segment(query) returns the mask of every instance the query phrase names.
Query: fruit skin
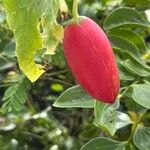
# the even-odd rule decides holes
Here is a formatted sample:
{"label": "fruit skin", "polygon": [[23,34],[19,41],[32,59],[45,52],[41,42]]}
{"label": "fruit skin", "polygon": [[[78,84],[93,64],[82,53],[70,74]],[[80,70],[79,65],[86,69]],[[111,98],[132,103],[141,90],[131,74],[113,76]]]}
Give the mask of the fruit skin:
{"label": "fruit skin", "polygon": [[78,20],[73,21],[65,27],[64,38],[63,42],[64,50],[64,54],[69,67],[71,70],[76,79],[81,85],[91,96],[97,100],[107,103],[114,103],[115,100],[118,94],[120,85],[119,75],[117,67],[111,45],[108,39],[103,31],[99,26],[97,23],[96,23],[91,19],[87,17],[79,17]]}

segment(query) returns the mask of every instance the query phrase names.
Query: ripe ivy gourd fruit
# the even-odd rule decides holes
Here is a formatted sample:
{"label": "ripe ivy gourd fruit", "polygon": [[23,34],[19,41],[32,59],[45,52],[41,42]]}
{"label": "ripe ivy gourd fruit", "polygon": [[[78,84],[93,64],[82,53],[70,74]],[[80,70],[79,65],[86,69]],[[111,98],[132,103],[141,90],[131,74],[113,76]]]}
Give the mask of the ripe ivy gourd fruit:
{"label": "ripe ivy gourd fruit", "polygon": [[119,74],[117,66],[115,61],[115,57],[110,43],[106,35],[99,25],[91,19],[87,17],[83,16],[79,16],[71,20],[70,23],[65,27],[63,44],[64,50],[64,54],[69,67],[71,70],[73,74],[76,79],[80,84],[91,96],[97,100],[107,103],[114,103],[117,97],[119,90],[120,85]]}

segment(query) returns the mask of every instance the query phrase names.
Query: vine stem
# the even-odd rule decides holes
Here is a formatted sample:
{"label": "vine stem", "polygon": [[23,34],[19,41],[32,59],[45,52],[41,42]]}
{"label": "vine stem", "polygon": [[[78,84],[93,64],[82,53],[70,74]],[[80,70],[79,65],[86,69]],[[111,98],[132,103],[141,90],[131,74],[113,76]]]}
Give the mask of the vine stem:
{"label": "vine stem", "polygon": [[49,77],[61,74],[62,73],[64,73],[68,71],[68,69],[63,69],[65,70],[55,71],[57,72],[46,73],[46,76]]}
{"label": "vine stem", "polygon": [[143,117],[147,111],[149,109],[144,109],[139,115],[138,119],[137,120],[133,125],[132,130],[132,132],[130,136],[127,141],[128,144],[130,144],[130,142],[131,142],[134,135],[136,131],[138,125]]}
{"label": "vine stem", "polygon": [[132,86],[140,81],[138,80],[136,81],[135,81],[128,87],[124,90],[121,97],[125,95],[126,93],[131,87]]}
{"label": "vine stem", "polygon": [[79,17],[78,10],[78,0],[74,0],[73,2],[72,13],[74,19],[77,19]]}

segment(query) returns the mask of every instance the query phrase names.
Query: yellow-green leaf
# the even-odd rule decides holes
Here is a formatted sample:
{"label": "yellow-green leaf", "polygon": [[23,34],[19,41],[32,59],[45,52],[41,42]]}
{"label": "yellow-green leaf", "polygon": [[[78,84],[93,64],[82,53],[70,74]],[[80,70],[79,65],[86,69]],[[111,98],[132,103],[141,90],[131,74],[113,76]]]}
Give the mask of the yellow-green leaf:
{"label": "yellow-green leaf", "polygon": [[[15,33],[14,34],[16,42],[16,53],[18,60],[20,68],[29,79],[33,82],[37,80],[44,72],[41,65],[39,65],[34,62],[34,58],[37,51],[38,50],[45,48],[47,49],[47,53],[52,54],[54,54],[54,51],[59,43],[63,37],[63,27],[59,24],[57,22],[57,15],[61,5],[59,0],[52,0],[54,1],[44,0],[4,0],[4,4],[6,9],[7,15],[7,21],[11,30]],[[42,22],[40,25],[40,21]],[[40,32],[43,31],[42,33]]]}
{"label": "yellow-green leaf", "polygon": [[11,30],[15,33],[14,34],[16,42],[16,52],[20,68],[25,74],[32,82],[36,81],[44,72],[44,71],[40,65],[35,64],[34,59],[35,53],[36,55],[36,51],[42,48],[42,41],[38,27],[38,22],[44,9],[45,3],[41,0],[4,0],[4,4],[7,12],[7,21]]}
{"label": "yellow-green leaf", "polygon": [[46,54],[54,54],[54,52],[57,46],[61,40],[62,40],[64,31],[62,26],[58,24],[56,20],[58,11],[60,6],[59,1],[60,0],[55,0],[48,2],[51,4],[47,6],[45,10],[45,13],[42,18],[43,34],[43,43],[45,48],[47,49]]}

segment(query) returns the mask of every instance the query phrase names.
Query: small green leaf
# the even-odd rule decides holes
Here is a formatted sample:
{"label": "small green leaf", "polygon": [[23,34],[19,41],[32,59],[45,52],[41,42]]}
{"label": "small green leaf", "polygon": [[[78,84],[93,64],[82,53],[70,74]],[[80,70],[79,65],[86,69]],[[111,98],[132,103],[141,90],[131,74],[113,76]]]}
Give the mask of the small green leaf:
{"label": "small green leaf", "polygon": [[109,38],[112,43],[114,49],[118,48],[117,49],[119,53],[118,54],[120,53],[122,57],[126,59],[128,58],[133,59],[142,65],[146,67],[146,65],[144,61],[139,57],[139,52],[137,46],[133,43],[129,41],[126,39],[122,38],[118,36],[110,36]]}
{"label": "small green leaf", "polygon": [[126,51],[133,55],[139,56],[138,55],[138,49],[135,44],[129,41],[128,40],[118,36],[114,36],[113,34],[113,36],[109,36],[109,38],[112,43],[113,47],[115,47],[121,49],[122,51]]}
{"label": "small green leaf", "polygon": [[129,59],[143,66],[143,68],[144,68],[149,71],[150,71],[150,67],[146,64],[144,60],[143,60],[138,56],[137,58],[137,56],[130,53],[131,52],[124,51],[123,50],[122,55],[125,59]]}
{"label": "small green leaf", "polygon": [[150,84],[135,84],[131,86],[131,91],[132,89],[131,95],[132,99],[139,104],[144,107],[150,109],[150,99],[149,101],[150,95]]}
{"label": "small green leaf", "polygon": [[1,55],[0,56],[0,71],[3,70],[13,67],[15,64],[14,62]]}
{"label": "small green leaf", "polygon": [[26,101],[28,98],[28,92],[31,86],[31,82],[25,77],[23,76],[20,80],[19,82],[14,85],[10,87],[6,90],[3,98],[3,102],[4,102],[2,106],[2,109],[4,112],[7,111],[9,112],[10,111],[18,112],[19,111],[22,109],[23,105]]}
{"label": "small green leaf", "polygon": [[95,115],[95,119],[94,124],[99,127],[106,131],[107,132],[112,135],[114,135],[116,131],[116,122],[115,124],[116,116],[116,110],[119,106],[119,102],[120,101],[116,100],[116,103],[112,105],[110,104],[103,103],[99,101],[96,101],[95,104],[94,109]]}
{"label": "small green leaf", "polygon": [[125,150],[125,142],[121,142],[107,138],[103,137],[100,137],[96,138],[86,143],[81,149],[82,150]]}
{"label": "small green leaf", "polygon": [[[122,65],[122,59],[117,55],[116,54],[116,59],[119,71],[119,75],[121,80],[126,81],[130,81],[134,80],[134,78],[133,73],[132,75],[129,71],[128,73],[127,71]],[[122,50],[117,50],[115,47],[114,51],[116,52],[117,51],[115,50],[120,51]]]}
{"label": "small green leaf", "polygon": [[64,56],[62,47],[60,46],[59,45],[55,51],[55,55],[51,55],[50,59],[51,57],[51,61],[52,65],[55,65],[63,68],[66,67],[66,64]]}
{"label": "small green leaf", "polygon": [[128,91],[127,93],[123,95],[126,97],[124,103],[125,101],[125,106],[129,111],[133,111],[139,114],[144,110],[145,110],[145,107],[142,106],[137,103],[131,98],[130,99],[130,95],[128,98]]}
{"label": "small green leaf", "polygon": [[146,77],[150,76],[150,71],[145,70],[145,69],[142,65],[137,63],[138,62],[134,62],[128,59],[122,63],[125,68],[130,72],[139,75],[137,76]]}
{"label": "small green leaf", "polygon": [[135,133],[133,137],[134,144],[141,150],[149,150],[150,146],[150,128],[148,127],[140,127]]}
{"label": "small green leaf", "polygon": [[9,57],[15,57],[16,56],[15,53],[15,42],[11,42],[13,41],[10,42],[5,46],[3,52],[2,50],[2,55]]}
{"label": "small green leaf", "polygon": [[82,130],[82,131],[79,136],[80,136],[81,139],[85,140],[89,140],[97,137],[98,136],[99,136],[101,130],[98,128],[92,125],[93,126],[88,126],[86,129]]}
{"label": "small green leaf", "polygon": [[146,49],[146,45],[143,38],[138,34],[130,30],[124,29],[112,29],[114,30],[110,30],[108,34],[111,36],[112,36],[112,35],[121,37],[135,44],[141,53],[143,54],[147,48]]}
{"label": "small green leaf", "polygon": [[74,86],[70,88],[60,95],[60,96],[53,105],[54,107],[67,108],[93,108],[94,106],[94,102],[93,98],[86,93],[81,87],[80,85],[76,85],[78,86]]}
{"label": "small green leaf", "polygon": [[123,7],[122,8],[118,8],[111,12],[106,19],[104,23],[104,27],[106,31],[107,30],[119,27],[124,27],[122,26],[129,27],[137,26],[140,27],[148,27],[149,29],[150,25],[142,16],[143,15],[141,15],[135,10],[131,8]]}

